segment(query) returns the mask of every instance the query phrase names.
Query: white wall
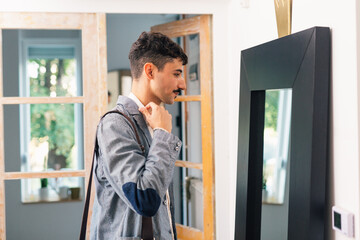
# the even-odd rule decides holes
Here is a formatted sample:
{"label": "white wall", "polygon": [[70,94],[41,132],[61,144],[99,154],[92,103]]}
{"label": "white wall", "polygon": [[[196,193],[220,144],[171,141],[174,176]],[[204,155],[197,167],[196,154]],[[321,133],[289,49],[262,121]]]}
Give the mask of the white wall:
{"label": "white wall", "polygon": [[[302,0],[293,2],[293,33],[315,26],[327,26],[331,28],[332,36],[332,62],[330,104],[330,128],[329,175],[329,203],[327,207],[328,219],[326,229],[327,239],[349,239],[343,235],[334,232],[331,228],[330,210],[332,205],[341,207],[355,214],[356,236],[359,236],[359,140],[358,113],[359,91],[357,70],[359,54],[359,42],[356,38],[356,32],[359,37],[359,29],[356,29],[356,15],[355,0],[340,2],[332,0]],[[276,38],[275,11],[273,1],[257,0],[250,0],[250,7],[242,10],[236,0],[230,2],[230,17],[233,21],[231,28],[235,30],[231,46],[237,47],[235,52],[264,42]],[[237,120],[236,111],[230,117],[231,159],[234,169],[236,169],[233,161],[236,156]],[[237,102],[238,96],[238,82],[234,82],[234,87],[229,87],[230,97],[230,102]],[[232,70],[232,76],[239,76],[239,56],[233,55],[231,62],[238,61]],[[236,42],[240,43],[240,46],[236,46]],[[232,190],[230,194],[236,194]],[[231,201],[235,201],[234,195]],[[357,7],[359,15],[359,4]],[[231,202],[233,207],[235,202]]]}
{"label": "white wall", "polygon": [[[53,0],[51,5],[46,0],[20,1],[13,0],[1,5],[1,11],[37,11],[70,12],[158,13],[213,13],[214,97],[215,154],[216,192],[216,233],[217,239],[233,239],[234,226],[236,166],[237,152],[238,101],[240,68],[240,50],[260,44],[277,38],[273,1],[263,0],[249,0],[250,4],[249,8],[241,8],[239,0],[216,1],[196,0],[174,0],[170,1],[160,0],[140,0],[136,1],[128,0],[119,1],[111,0],[98,1],[94,0]],[[330,205],[335,204],[348,210],[355,214],[356,236],[359,236],[359,165],[358,161],[359,157],[358,97],[357,70],[357,59],[360,55],[357,51],[356,33],[355,0],[341,2],[333,0],[301,0],[293,2],[293,33],[316,25],[332,27],[332,73],[330,119],[330,149]],[[329,239],[346,239],[346,237],[333,232],[328,224]]]}
{"label": "white wall", "polygon": [[[359,122],[358,113],[358,89],[357,72],[356,13],[355,0],[347,1],[346,4],[341,4],[337,1],[317,1],[315,4],[310,1],[306,0],[293,5],[296,10],[294,13],[294,31],[298,31],[309,27],[315,25],[329,26],[332,30],[332,72],[330,116],[330,174],[330,186],[328,213],[332,204],[341,207],[354,213],[356,229],[355,236],[359,236],[359,160],[359,141],[358,126]],[[331,222],[328,221],[327,229],[328,227],[329,238],[336,239],[349,239],[339,233],[331,231]],[[305,15],[307,16],[305,20],[299,21]],[[315,5],[310,9],[306,6]],[[326,11],[323,7],[327,4]]]}
{"label": "white wall", "polygon": [[330,217],[331,206],[334,205],[341,207],[355,214],[355,223],[356,229],[355,236],[359,236],[360,232],[359,225],[359,143],[358,93],[357,68],[356,17],[356,0],[347,1],[341,4],[337,1],[333,0],[329,1],[321,0],[316,1],[305,0],[294,3],[293,20],[293,31],[299,31],[314,26],[328,26],[331,28],[332,40],[332,57],[331,88],[330,96],[331,100],[330,111],[330,166],[329,170],[330,178],[330,186],[328,212],[329,220],[327,224],[328,239],[349,239],[338,232],[332,231]]}
{"label": "white wall", "polygon": [[249,0],[249,8],[241,8],[241,1],[233,0],[229,5],[229,29],[231,29],[229,40],[230,43],[228,49],[231,54],[229,57],[230,64],[229,69],[230,73],[228,89],[228,100],[231,105],[231,110],[229,111],[228,128],[230,143],[230,151],[228,171],[229,175],[230,187],[228,203],[229,207],[228,222],[229,239],[232,239],[235,225],[235,207],[236,185],[237,154],[238,126],[239,93],[240,79],[240,51],[272,40],[277,39],[277,30],[276,26],[274,2],[265,0]]}
{"label": "white wall", "polygon": [[[360,119],[359,115],[360,111],[360,93],[360,65],[360,2],[356,0],[356,33],[357,39],[356,43],[357,49],[357,81],[358,85],[357,87],[358,93],[357,97],[358,107],[358,119]],[[359,223],[360,219],[359,214],[360,216],[359,210],[360,206],[358,206],[358,214],[355,225],[356,223],[357,229],[356,236],[359,237],[360,228],[360,224]],[[359,184],[360,180],[360,169],[358,166],[358,171],[359,173],[357,179],[356,179]],[[355,190],[356,191],[357,191],[359,195],[360,191],[360,183]],[[360,127],[359,127],[358,128],[358,140],[360,137],[360,133],[359,135]],[[359,120],[358,125],[360,124]],[[360,141],[358,141],[359,145]],[[360,205],[359,201],[358,202]]]}

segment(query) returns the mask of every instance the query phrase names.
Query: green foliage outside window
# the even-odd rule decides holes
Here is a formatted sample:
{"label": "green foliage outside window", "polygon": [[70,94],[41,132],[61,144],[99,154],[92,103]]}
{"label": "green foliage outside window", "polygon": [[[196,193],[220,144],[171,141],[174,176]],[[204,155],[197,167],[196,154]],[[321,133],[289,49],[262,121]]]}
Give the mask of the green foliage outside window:
{"label": "green foliage outside window", "polygon": [[[264,138],[268,139],[268,140],[277,136],[277,120],[278,116],[279,100],[279,92],[281,91],[276,90],[274,91],[266,91],[265,102],[265,113],[264,134]],[[264,159],[263,173],[262,182],[262,189],[267,189],[267,179],[269,175],[269,171],[271,171],[268,167],[266,163],[266,159]]]}
{"label": "green foliage outside window", "polygon": [[[35,139],[40,142],[43,141],[48,141],[49,145],[49,150],[46,167],[56,168],[56,164],[62,168],[68,167],[71,162],[71,151],[75,143],[74,134],[74,104],[30,104],[31,120],[31,139]],[[70,84],[64,84],[64,80],[71,78],[75,75],[74,59],[31,59],[28,64],[37,68],[37,77],[30,77],[30,96],[35,97],[64,96],[71,96],[70,88]]]}
{"label": "green foliage outside window", "polygon": [[272,128],[275,132],[277,129],[277,125],[278,109],[279,95],[279,91],[266,91],[265,111],[265,129],[268,128]]}

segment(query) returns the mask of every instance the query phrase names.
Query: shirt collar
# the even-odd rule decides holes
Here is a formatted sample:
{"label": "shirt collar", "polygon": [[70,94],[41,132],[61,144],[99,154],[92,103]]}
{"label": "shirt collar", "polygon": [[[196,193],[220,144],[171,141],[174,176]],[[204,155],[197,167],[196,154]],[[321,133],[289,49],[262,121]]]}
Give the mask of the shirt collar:
{"label": "shirt collar", "polygon": [[[139,108],[144,107],[144,106],[141,102],[136,96],[136,95],[131,92],[129,92],[131,93],[127,96],[131,99],[136,103]],[[150,133],[151,137],[153,137],[153,130],[148,123],[146,123]]]}
{"label": "shirt collar", "polygon": [[144,106],[141,102],[135,95],[134,93],[130,92],[131,93],[127,96],[134,101],[137,105],[139,108],[144,107]]}

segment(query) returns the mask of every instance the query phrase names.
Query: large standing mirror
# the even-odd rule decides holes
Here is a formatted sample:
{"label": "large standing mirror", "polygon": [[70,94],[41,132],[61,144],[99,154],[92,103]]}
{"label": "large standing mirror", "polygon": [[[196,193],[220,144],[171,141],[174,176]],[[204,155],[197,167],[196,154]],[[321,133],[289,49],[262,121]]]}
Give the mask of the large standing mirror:
{"label": "large standing mirror", "polygon": [[294,34],[245,50],[241,52],[241,74],[239,116],[237,183],[235,236],[235,240],[283,240],[287,239],[298,240],[324,239],[326,183],[327,143],[330,55],[330,28],[316,27],[310,29]]}

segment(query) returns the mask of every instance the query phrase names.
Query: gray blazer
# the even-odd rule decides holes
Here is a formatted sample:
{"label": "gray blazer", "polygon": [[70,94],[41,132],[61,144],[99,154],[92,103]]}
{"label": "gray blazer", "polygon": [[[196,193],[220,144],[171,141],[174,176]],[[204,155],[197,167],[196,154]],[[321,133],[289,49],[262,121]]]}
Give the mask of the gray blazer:
{"label": "gray blazer", "polygon": [[161,129],[155,129],[152,139],[146,123],[135,102],[127,97],[119,96],[115,109],[123,112],[131,118],[135,124],[141,141],[145,148],[145,157],[142,153],[131,125],[123,116],[115,113],[106,115],[99,124],[97,134],[99,149],[99,154],[94,164],[94,178],[96,193],[93,209],[91,225],[91,240],[108,240],[112,239],[123,240],[138,240],[141,236],[142,215],[152,217],[154,235],[155,239],[167,240],[171,239],[171,232],[166,203],[166,192],[169,188],[172,217],[172,227],[176,238],[176,232],[174,214],[174,203],[172,183],[175,162],[178,156],[182,143],[177,137]]}

